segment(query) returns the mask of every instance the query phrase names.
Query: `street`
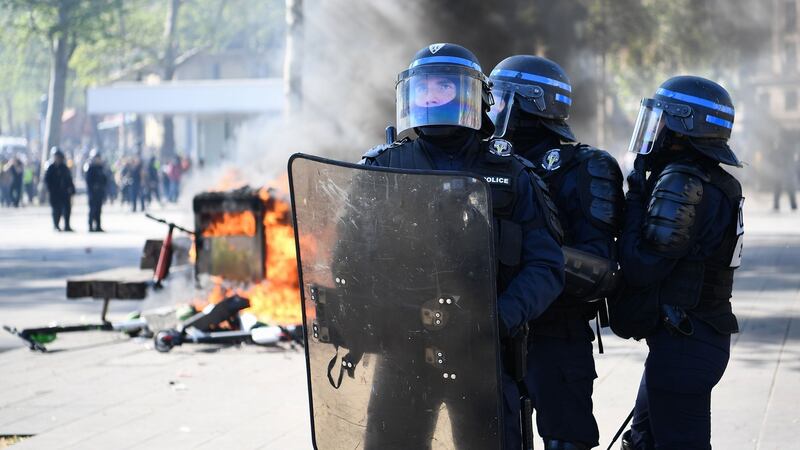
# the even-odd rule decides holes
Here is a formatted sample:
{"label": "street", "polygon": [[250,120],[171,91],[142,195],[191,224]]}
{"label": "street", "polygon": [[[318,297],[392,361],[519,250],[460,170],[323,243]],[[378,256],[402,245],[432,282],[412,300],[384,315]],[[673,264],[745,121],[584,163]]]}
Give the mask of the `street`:
{"label": "street", "polygon": [[[236,448],[311,449],[304,353],[299,348],[184,346],[165,354],[154,352],[151,340],[100,332],[68,334],[47,346],[53,350],[45,354],[31,352],[14,336],[0,331],[0,436],[32,435],[12,448],[25,449],[68,448]],[[746,201],[744,258],[736,277],[733,304],[742,331],[733,337],[732,356],[725,375],[713,394],[713,445],[720,449],[776,449],[799,448],[794,433],[800,425],[800,291],[800,213],[771,213],[767,195],[751,194]],[[55,320],[66,323],[97,320],[101,302],[65,299],[66,277],[137,264],[145,238],[161,238],[167,229],[137,213],[122,211],[118,205],[107,206],[102,217],[106,233],[87,233],[85,197],[76,197],[72,222],[75,234],[53,232],[47,207],[0,209],[0,324],[21,327],[45,325]],[[605,354],[596,355],[598,378],[595,383],[594,408],[601,432],[601,448],[605,448],[634,403],[646,350],[644,342],[623,341],[604,329]],[[189,205],[155,208],[152,213],[191,227],[193,223]],[[108,315],[114,320],[142,307],[137,302],[113,301]]]}

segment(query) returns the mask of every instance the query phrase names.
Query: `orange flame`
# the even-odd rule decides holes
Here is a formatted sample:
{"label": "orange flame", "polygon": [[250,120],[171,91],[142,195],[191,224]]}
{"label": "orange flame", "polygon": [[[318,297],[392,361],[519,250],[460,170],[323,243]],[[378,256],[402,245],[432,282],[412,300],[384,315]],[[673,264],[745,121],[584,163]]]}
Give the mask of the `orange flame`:
{"label": "orange flame", "polygon": [[[289,203],[275,195],[275,190],[264,188],[259,191],[259,196],[266,205],[266,211],[263,219],[265,236],[266,256],[265,261],[266,279],[258,283],[231,287],[222,277],[212,277],[213,286],[207,297],[194,302],[198,309],[209,303],[217,303],[227,297],[237,294],[250,300],[250,308],[244,311],[253,313],[262,321],[270,324],[295,325],[302,323],[294,234]],[[219,214],[203,233],[204,236],[255,235],[256,231],[254,215],[250,212]]]}
{"label": "orange flame", "polygon": [[254,214],[248,211],[242,212],[227,212],[214,215],[209,225],[204,229],[202,233],[204,237],[229,236],[235,236],[239,235],[248,236],[255,236],[256,232],[256,222]]}

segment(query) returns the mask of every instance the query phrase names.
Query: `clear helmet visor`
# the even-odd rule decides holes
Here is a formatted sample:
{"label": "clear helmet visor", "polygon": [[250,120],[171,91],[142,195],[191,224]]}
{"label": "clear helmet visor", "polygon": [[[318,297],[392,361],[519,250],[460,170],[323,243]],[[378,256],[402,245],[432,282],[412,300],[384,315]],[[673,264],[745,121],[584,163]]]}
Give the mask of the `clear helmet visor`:
{"label": "clear helmet visor", "polygon": [[495,126],[495,132],[494,137],[500,138],[505,136],[507,129],[511,111],[513,106],[514,98],[514,91],[499,89],[493,89],[492,94],[494,102],[488,114]]}
{"label": "clear helmet visor", "polygon": [[401,77],[396,86],[397,126],[398,132],[422,126],[441,125],[460,126],[477,130],[481,129],[482,95],[482,81],[468,73],[449,70],[438,73],[434,70],[410,72],[407,77]]}
{"label": "clear helmet visor", "polygon": [[656,140],[666,124],[666,119],[663,109],[654,106],[645,99],[642,103],[632,137],[630,143],[628,151],[634,153],[645,155],[651,153],[655,145]]}

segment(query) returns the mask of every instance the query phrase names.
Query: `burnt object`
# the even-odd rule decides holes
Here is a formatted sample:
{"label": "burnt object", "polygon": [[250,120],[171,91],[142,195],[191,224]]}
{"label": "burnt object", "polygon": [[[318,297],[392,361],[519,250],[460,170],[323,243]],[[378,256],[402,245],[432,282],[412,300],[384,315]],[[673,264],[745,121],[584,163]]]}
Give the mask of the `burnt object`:
{"label": "burnt object", "polygon": [[196,195],[193,200],[193,208],[195,220],[196,272],[221,276],[229,280],[259,282],[265,278],[265,262],[266,254],[264,217],[267,205],[256,190],[246,186],[237,190],[220,192],[207,192]]}
{"label": "burnt object", "polygon": [[249,300],[236,294],[224,299],[204,312],[200,312],[187,319],[173,329],[160,330],[154,337],[154,346],[157,351],[164,353],[169,352],[172,348],[186,344],[250,344],[271,346],[281,342],[303,345],[303,330],[301,326],[289,327],[258,325],[250,329],[244,329],[239,315],[240,311],[250,306]]}

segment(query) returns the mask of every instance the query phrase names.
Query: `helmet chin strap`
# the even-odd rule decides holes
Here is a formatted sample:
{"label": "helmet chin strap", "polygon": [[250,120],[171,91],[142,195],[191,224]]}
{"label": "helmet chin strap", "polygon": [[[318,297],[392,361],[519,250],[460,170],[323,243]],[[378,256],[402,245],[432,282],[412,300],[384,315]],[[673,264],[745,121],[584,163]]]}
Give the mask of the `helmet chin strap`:
{"label": "helmet chin strap", "polygon": [[449,125],[430,125],[426,126],[418,127],[415,129],[419,135],[423,136],[432,137],[445,137],[457,135],[459,131],[464,129],[464,127],[455,126]]}
{"label": "helmet chin strap", "polygon": [[512,109],[505,135],[504,137],[512,141],[517,149],[521,151],[528,151],[536,147],[547,147],[546,150],[557,144],[559,140],[556,134],[550,130],[541,123],[541,119],[536,116],[522,112],[515,107]]}
{"label": "helmet chin strap", "polygon": [[464,148],[464,146],[468,141],[477,131],[469,128],[457,126],[439,126],[429,126],[414,128],[417,132],[422,140],[428,142],[438,149],[447,152],[456,152]]}

